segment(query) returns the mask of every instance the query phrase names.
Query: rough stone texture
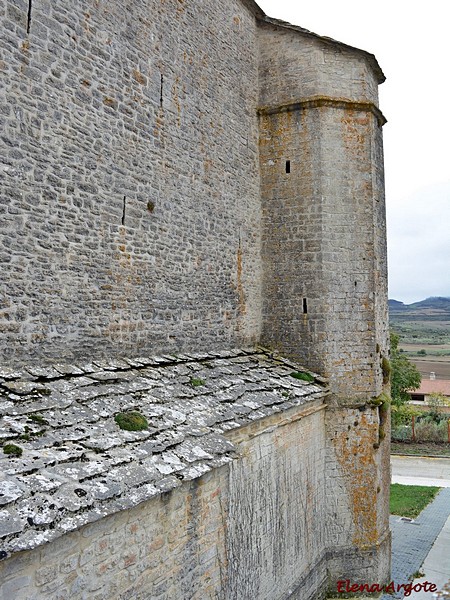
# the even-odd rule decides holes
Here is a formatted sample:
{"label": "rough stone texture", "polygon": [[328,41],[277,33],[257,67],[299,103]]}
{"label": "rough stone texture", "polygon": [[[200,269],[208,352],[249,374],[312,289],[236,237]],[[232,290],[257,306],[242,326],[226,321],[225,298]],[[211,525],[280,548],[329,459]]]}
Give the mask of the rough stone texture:
{"label": "rough stone texture", "polygon": [[391,540],[389,525],[389,491],[390,477],[389,458],[389,430],[384,440],[380,440],[380,428],[379,408],[361,403],[359,409],[353,406],[334,408],[328,407],[326,420],[327,434],[327,486],[329,497],[327,508],[327,529],[329,551],[327,565],[329,572],[329,593],[338,596],[336,582],[343,577],[343,573],[355,582],[364,583],[371,581],[383,583],[389,579]]}
{"label": "rough stone texture", "polygon": [[[385,79],[373,55],[265,16],[252,0],[151,0],[124,3],[117,0],[1,0],[0,9],[4,34],[0,66],[6,86],[1,93],[2,197],[0,333],[2,444],[21,441],[23,457],[1,459],[15,468],[5,474],[0,499],[1,534],[15,555],[6,562],[12,574],[2,592],[32,598],[38,585],[40,597],[141,598],[234,597],[242,587],[250,597],[304,600],[322,596],[346,572],[355,580],[387,580],[389,557],[388,509],[389,459],[388,411],[380,393],[388,388],[381,361],[388,356],[382,137],[377,85]],[[69,552],[58,566],[37,548],[17,554],[54,536],[55,553],[83,536],[73,530],[97,519],[90,532],[98,539],[112,527],[111,546],[122,548],[125,524],[138,503],[146,502],[150,522],[160,523],[162,506],[176,523],[182,504],[186,538],[178,552],[167,544],[159,556],[175,583],[167,584],[159,568],[156,577],[133,572],[137,588],[111,577],[125,551],[105,567],[102,588],[86,589],[83,582],[94,575]],[[277,387],[286,377],[245,379],[250,352],[228,350],[261,343],[330,379],[327,409],[291,427],[288,423],[297,409]],[[195,516],[208,505],[193,492],[202,481],[216,482],[227,479],[212,527],[227,527],[211,541]],[[115,411],[145,406],[152,429],[138,433],[118,432],[112,420]],[[227,371],[194,390],[189,378],[200,377],[207,361]],[[201,554],[218,545],[217,571],[202,568]],[[251,420],[257,429],[269,419],[275,431],[253,439]],[[309,387],[289,380],[288,392]],[[231,444],[236,435],[243,450],[242,457]],[[93,545],[90,553],[95,565],[100,546]],[[266,355],[265,375],[274,366]],[[312,531],[321,544],[312,546]]]}
{"label": "rough stone texture", "polygon": [[[1,497],[11,518],[11,531],[2,530],[4,551],[17,551],[11,558],[0,562],[1,599],[14,591],[15,600],[73,598],[227,599],[256,598],[270,600],[300,587],[307,596],[321,594],[326,577],[322,521],[325,507],[324,387],[291,378],[292,365],[259,354],[241,355],[233,358],[207,358],[201,363],[190,361],[181,363],[208,378],[202,391],[188,389],[173,372],[175,365],[160,367],[159,377],[147,380],[152,390],[141,397],[140,408],[152,423],[151,430],[133,434],[115,430],[116,445],[96,455],[82,440],[40,450],[41,462],[30,443],[23,444],[26,450],[22,459],[7,458]],[[150,393],[166,390],[170,400],[148,399]],[[99,420],[90,426],[93,441],[98,437]],[[106,413],[110,408],[109,400],[100,399]],[[220,418],[214,408],[227,407]],[[243,394],[243,381],[249,388]],[[1,521],[4,529],[10,522]]]}
{"label": "rough stone texture", "polygon": [[30,28],[27,35],[28,1],[4,0],[2,20],[4,39],[0,60],[2,68],[3,144],[0,259],[2,267],[0,321],[2,362],[42,364],[43,359],[103,357],[196,348],[201,337],[202,349],[228,347],[258,341],[260,328],[260,251],[257,101],[256,25],[254,15],[238,1],[200,3],[172,0],[148,0],[132,3],[87,0],[65,1],[32,0]]}
{"label": "rough stone texture", "polygon": [[282,106],[297,102],[302,99],[320,96],[378,103],[378,83],[384,82],[384,76],[373,55],[345,45],[329,38],[321,37],[309,31],[278,20],[269,18],[259,29],[260,55],[260,107]]}
{"label": "rough stone texture", "polygon": [[373,57],[272,20],[260,28],[260,153],[262,184],[263,244],[263,342],[329,376],[331,394],[327,416],[327,483],[330,495],[327,518],[329,589],[336,591],[335,581],[345,572],[358,581],[385,579],[389,569],[390,545],[388,516],[389,466],[388,415],[385,403],[378,406],[384,387],[382,361],[388,354],[386,298],[386,251],[384,233],[384,193],[381,127],[384,120],[378,108],[377,84],[383,80],[382,72],[373,68]]}
{"label": "rough stone texture", "polygon": [[[0,454],[0,490],[2,551],[7,554],[30,549],[114,512],[129,508],[149,498],[178,486],[182,481],[195,479],[214,468],[231,461],[237,449],[225,436],[227,432],[325,396],[323,388],[316,383],[308,383],[290,376],[297,368],[287,361],[271,358],[267,353],[237,351],[225,353],[138,358],[132,362],[141,366],[121,365],[116,362],[80,366],[59,365],[60,371],[72,371],[70,375],[39,374],[40,384],[34,380],[0,381],[4,401],[0,419],[0,440],[23,449],[22,457]],[[141,431],[121,430],[113,417],[126,411],[138,411],[147,418],[148,427]],[[21,386],[27,390],[19,395],[16,390]]]}
{"label": "rough stone texture", "polygon": [[[329,375],[333,393],[341,397],[377,396],[381,390],[380,355],[387,355],[386,324],[385,310],[374,306],[380,282],[386,276],[386,252],[380,219],[384,209],[380,123],[377,114],[376,74],[368,75],[367,56],[339,48],[307,35],[266,25],[261,28],[260,99],[260,153],[262,180],[264,290],[263,295],[263,340]],[[321,62],[312,59],[317,53],[326,55]],[[271,86],[273,72],[279,85]]]}
{"label": "rough stone texture", "polygon": [[[253,439],[243,441],[239,446],[242,459],[230,464],[229,521],[227,531],[227,540],[230,546],[230,557],[233,561],[230,566],[229,582],[225,598],[232,600],[244,598],[306,598],[319,596],[323,591],[327,576],[325,559],[326,536],[323,524],[326,493],[324,438],[325,431],[323,413],[313,406],[310,414],[301,425],[297,422],[289,423],[284,427]],[[270,543],[262,532],[270,532]]]}

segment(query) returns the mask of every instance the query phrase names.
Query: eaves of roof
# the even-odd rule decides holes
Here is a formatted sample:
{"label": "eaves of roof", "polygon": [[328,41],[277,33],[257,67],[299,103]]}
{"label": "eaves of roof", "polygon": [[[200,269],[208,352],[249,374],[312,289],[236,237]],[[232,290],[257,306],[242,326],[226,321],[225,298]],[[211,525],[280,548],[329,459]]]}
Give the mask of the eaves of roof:
{"label": "eaves of roof", "polygon": [[383,83],[386,78],[375,56],[368,52],[344,43],[329,37],[320,35],[303,28],[284,21],[267,16],[254,0],[242,0],[243,4],[247,6],[252,11],[259,22],[283,29],[287,29],[319,40],[325,43],[345,49],[358,54],[366,58],[376,75],[379,84]]}

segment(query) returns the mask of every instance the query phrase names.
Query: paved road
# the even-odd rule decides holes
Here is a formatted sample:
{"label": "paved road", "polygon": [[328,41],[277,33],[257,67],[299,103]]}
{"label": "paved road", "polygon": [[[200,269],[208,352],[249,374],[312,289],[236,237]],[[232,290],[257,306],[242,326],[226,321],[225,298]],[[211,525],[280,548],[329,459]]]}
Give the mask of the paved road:
{"label": "paved road", "polygon": [[[424,562],[420,570],[424,573],[424,577],[414,580],[414,585],[418,584],[422,584],[426,581],[434,583],[440,591],[450,579],[450,515]],[[433,596],[429,593],[422,590],[421,591],[413,592],[409,598],[411,600],[430,600]]]}
{"label": "paved road", "polygon": [[[397,584],[406,584],[412,579],[412,575],[420,569],[432,547],[450,515],[450,489],[445,489],[440,491],[434,501],[426,507],[418,517],[413,522],[401,521],[398,516],[390,516],[390,523],[392,534],[392,568],[391,579]],[[441,563],[435,566],[440,570],[440,577],[450,579],[450,562],[448,558],[449,553],[443,550],[441,543],[446,547],[447,543],[445,535],[438,543],[438,553],[442,558]],[[425,572],[426,579],[432,583],[440,584],[438,581],[434,582],[431,578],[434,574]],[[393,596],[395,598],[404,598],[404,590]],[[391,595],[383,595],[382,600],[393,600]],[[432,593],[427,593],[428,598],[432,599]],[[413,598],[412,594],[409,598]]]}
{"label": "paved road", "polygon": [[407,485],[420,485],[446,487],[450,487],[450,458],[437,458],[391,455],[392,479],[392,483],[399,483]]}
{"label": "paved road", "polygon": [[[418,457],[391,455],[392,482],[413,485],[437,486],[443,488],[436,497],[413,522],[401,521],[399,516],[390,516],[390,524],[392,535],[392,565],[391,580],[396,584],[408,584],[412,579],[412,575],[421,569],[425,577],[414,580],[413,584],[421,583],[425,581],[436,584],[439,591],[450,578],[450,458]],[[413,592],[405,597],[409,600],[433,600],[433,592]],[[403,590],[393,595],[384,594],[380,600],[393,600],[393,598],[405,598]],[[371,600],[367,598],[358,598],[357,600]]]}
{"label": "paved road", "polygon": [[[414,584],[426,581],[437,584],[439,590],[450,578],[450,489],[443,489],[431,504],[427,506],[413,523],[401,521],[395,516],[391,516],[390,523],[392,534],[392,580],[396,583],[407,583],[411,578],[412,574],[421,569],[425,577],[414,580]],[[438,486],[444,488],[450,488],[450,458],[436,458],[403,456],[391,455],[392,482],[410,485]],[[411,600],[432,600],[433,593],[423,592],[413,592],[407,597]],[[381,600],[392,600],[392,596],[384,595]],[[393,597],[403,598],[405,594],[401,593]]]}

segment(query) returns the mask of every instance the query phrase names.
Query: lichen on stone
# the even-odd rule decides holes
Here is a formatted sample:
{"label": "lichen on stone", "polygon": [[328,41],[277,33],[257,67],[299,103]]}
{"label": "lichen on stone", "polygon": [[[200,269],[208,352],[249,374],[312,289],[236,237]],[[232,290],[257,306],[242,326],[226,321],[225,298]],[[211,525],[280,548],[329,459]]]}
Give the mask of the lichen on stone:
{"label": "lichen on stone", "polygon": [[38,414],[32,414],[28,416],[28,420],[32,421],[36,423],[44,425],[48,425],[49,424],[48,422],[42,415]]}
{"label": "lichen on stone", "polygon": [[388,384],[390,380],[391,372],[391,365],[389,359],[383,356],[381,361],[381,365],[383,377],[383,384]]}

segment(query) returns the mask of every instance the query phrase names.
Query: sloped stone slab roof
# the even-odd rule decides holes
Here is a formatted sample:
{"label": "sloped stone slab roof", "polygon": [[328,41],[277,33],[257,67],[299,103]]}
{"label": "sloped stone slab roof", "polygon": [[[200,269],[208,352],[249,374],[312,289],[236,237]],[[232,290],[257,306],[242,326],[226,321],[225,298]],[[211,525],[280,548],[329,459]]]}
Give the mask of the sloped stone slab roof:
{"label": "sloped stone slab roof", "polygon": [[[131,360],[94,361],[83,365],[56,364],[51,367],[28,367],[23,370],[0,368],[0,463],[0,559],[20,550],[30,549],[109,514],[125,509],[178,486],[232,460],[237,448],[226,438],[226,432],[325,395],[325,380],[317,376],[313,384],[291,377],[299,366],[260,349],[154,357],[141,357]],[[128,431],[120,429],[114,418],[118,413],[132,410],[141,412],[148,420],[148,428],[141,431]],[[22,449],[21,457],[3,453],[9,443]]]}

